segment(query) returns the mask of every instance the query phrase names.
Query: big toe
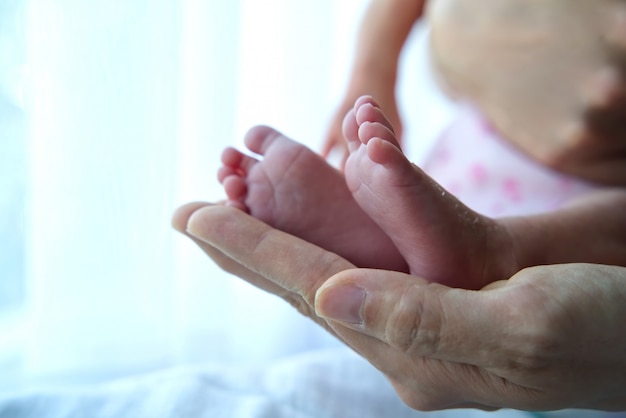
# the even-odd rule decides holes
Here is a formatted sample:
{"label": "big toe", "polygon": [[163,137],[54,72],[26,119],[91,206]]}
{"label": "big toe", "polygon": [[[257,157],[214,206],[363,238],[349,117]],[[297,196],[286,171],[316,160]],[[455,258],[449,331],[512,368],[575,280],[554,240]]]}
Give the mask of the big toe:
{"label": "big toe", "polygon": [[245,144],[248,149],[253,152],[260,155],[265,155],[273,145],[292,141],[280,132],[268,126],[260,125],[250,129],[245,136],[244,141]]}

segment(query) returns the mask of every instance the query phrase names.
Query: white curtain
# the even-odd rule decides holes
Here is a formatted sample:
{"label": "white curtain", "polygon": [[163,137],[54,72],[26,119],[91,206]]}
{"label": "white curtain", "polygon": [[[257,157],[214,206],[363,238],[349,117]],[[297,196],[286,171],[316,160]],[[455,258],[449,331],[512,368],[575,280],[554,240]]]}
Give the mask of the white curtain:
{"label": "white curtain", "polygon": [[[0,58],[2,146],[13,143],[13,166],[2,165],[3,189],[14,193],[2,202],[3,228],[12,234],[1,238],[3,255],[11,251],[18,255],[3,258],[0,290],[12,297],[0,298],[0,389],[46,384],[80,384],[183,364],[206,362],[259,363],[300,351],[339,344],[283,302],[219,271],[191,242],[170,229],[170,217],[175,207],[190,200],[217,200],[223,196],[215,177],[222,148],[239,142],[248,128],[258,122],[271,125],[318,150],[329,119],[344,90],[356,28],[367,0],[132,0],[3,0],[0,10]],[[406,128],[409,137],[412,125],[420,125],[426,137],[437,130],[446,114],[415,112]],[[411,100],[420,87],[409,78],[401,98]],[[408,72],[423,71],[421,60],[407,59]],[[10,55],[3,45],[15,45]]]}

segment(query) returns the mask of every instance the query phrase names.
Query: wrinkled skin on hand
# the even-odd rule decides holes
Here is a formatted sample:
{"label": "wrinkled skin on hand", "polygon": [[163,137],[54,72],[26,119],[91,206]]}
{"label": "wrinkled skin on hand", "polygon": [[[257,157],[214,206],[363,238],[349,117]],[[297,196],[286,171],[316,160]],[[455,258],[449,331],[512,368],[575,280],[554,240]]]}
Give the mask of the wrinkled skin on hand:
{"label": "wrinkled skin on hand", "polygon": [[[626,408],[625,383],[626,360],[623,355],[626,345],[621,329],[626,313],[626,269],[593,265],[574,264],[530,268],[522,271],[506,281],[494,284],[490,288],[475,292],[429,285],[411,276],[359,270],[347,271],[329,279],[316,294],[317,313],[332,305],[332,290],[348,285],[368,289],[362,310],[363,324],[350,326],[384,343],[382,347],[354,346],[357,350],[387,375],[404,401],[410,406],[423,410],[470,406],[486,409],[503,407],[532,410],[575,408],[622,410]],[[342,328],[331,322],[338,334],[350,341]]]}
{"label": "wrinkled skin on hand", "polygon": [[432,26],[431,52],[436,72],[445,90],[457,97],[468,99],[481,109],[497,131],[530,156],[558,170],[593,181],[614,185],[626,186],[626,3],[622,0],[482,0],[434,0],[429,3],[428,17]]}
{"label": "wrinkled skin on hand", "polygon": [[180,208],[174,216],[174,227],[194,240],[219,266],[258,287],[281,297],[346,343],[386,374],[403,400],[413,408],[427,410],[466,407],[493,409],[504,407],[533,410],[561,409],[574,407],[626,411],[626,334],[622,331],[626,320],[626,269],[601,265],[577,264],[534,267],[523,270],[508,280],[494,283],[479,291],[453,289],[401,273],[378,270],[357,269],[339,256],[272,228],[236,209],[193,202]]}

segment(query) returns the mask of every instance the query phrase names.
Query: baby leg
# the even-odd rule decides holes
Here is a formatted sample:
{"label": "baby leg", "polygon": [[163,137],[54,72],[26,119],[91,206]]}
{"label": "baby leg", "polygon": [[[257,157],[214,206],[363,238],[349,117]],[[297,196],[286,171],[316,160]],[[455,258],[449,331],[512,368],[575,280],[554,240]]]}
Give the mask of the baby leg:
{"label": "baby leg", "polygon": [[259,126],[250,130],[245,138],[246,147],[259,157],[250,157],[232,148],[227,148],[222,155],[222,166],[218,173],[218,178],[223,185],[230,204],[248,212],[253,216],[279,229],[304,239],[342,256],[359,267],[371,267],[407,271],[406,263],[391,241],[376,223],[372,221],[353,199],[342,174],[314,152],[268,127]]}
{"label": "baby leg", "polygon": [[361,207],[391,238],[408,263],[411,273],[432,281],[452,286],[468,288],[480,288],[492,281],[507,277],[512,255],[506,244],[511,242],[506,232],[496,221],[473,212],[441,187],[421,170],[406,159],[399,147],[393,130],[380,109],[370,97],[363,97],[356,101],[354,110],[347,115],[344,124],[344,134],[348,140],[350,152],[345,171],[348,187]]}

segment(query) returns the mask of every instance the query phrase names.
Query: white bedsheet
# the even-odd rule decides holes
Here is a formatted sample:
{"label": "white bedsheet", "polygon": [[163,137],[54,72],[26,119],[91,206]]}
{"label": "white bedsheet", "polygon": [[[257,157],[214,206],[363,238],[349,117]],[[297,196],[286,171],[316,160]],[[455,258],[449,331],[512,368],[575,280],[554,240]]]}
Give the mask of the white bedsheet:
{"label": "white bedsheet", "polygon": [[[472,410],[461,410],[424,413],[411,410],[402,403],[384,377],[366,362],[348,349],[334,349],[303,354],[261,367],[249,368],[214,365],[184,368],[77,389],[40,389],[0,396],[0,418],[113,417],[119,418],[164,417],[182,417],[291,418],[350,418],[411,417],[516,418],[535,416],[525,412],[506,410],[490,413]],[[604,416],[604,414],[575,414],[561,416]]]}

